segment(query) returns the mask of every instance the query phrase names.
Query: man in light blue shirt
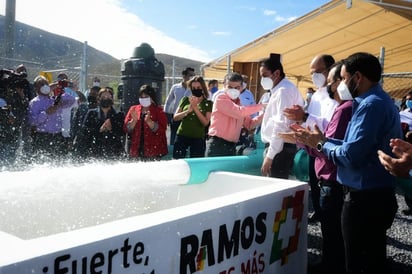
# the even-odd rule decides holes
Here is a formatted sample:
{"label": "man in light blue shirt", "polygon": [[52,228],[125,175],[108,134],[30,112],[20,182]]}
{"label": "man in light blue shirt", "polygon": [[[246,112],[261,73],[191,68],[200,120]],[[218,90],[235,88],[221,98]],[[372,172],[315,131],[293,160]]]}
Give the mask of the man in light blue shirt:
{"label": "man in light blue shirt", "polygon": [[341,72],[342,80],[337,91],[351,94],[354,99],[353,104],[353,115],[346,132],[344,140],[328,139],[323,137],[316,148],[327,155],[337,167],[337,180],[344,186],[345,194],[345,199],[342,212],[342,231],[345,245],[346,267],[347,273],[386,273],[386,231],[392,224],[397,208],[397,204],[394,190],[395,184],[395,179],[380,163],[376,151],[381,150],[386,153],[392,155],[389,144],[391,138],[401,138],[402,135],[399,114],[397,109],[389,95],[384,91],[379,83],[382,71],[381,65],[376,57],[368,53],[355,53],[344,60]]}
{"label": "man in light blue shirt", "polygon": [[[241,105],[244,106],[250,105],[254,105],[256,104],[255,99],[253,94],[247,87],[249,81],[247,75],[242,75],[243,81],[242,91],[241,92],[239,96],[240,102]],[[254,116],[256,116],[255,114]]]}
{"label": "man in light blue shirt", "polygon": [[194,69],[189,67],[182,71],[182,82],[175,84],[171,87],[170,91],[165,101],[164,107],[164,111],[166,114],[170,128],[170,135],[169,144],[174,145],[175,138],[177,130],[180,124],[180,121],[173,121],[173,116],[178,108],[181,99],[185,96],[191,96],[191,91],[187,87],[186,82],[190,80],[195,74]]}

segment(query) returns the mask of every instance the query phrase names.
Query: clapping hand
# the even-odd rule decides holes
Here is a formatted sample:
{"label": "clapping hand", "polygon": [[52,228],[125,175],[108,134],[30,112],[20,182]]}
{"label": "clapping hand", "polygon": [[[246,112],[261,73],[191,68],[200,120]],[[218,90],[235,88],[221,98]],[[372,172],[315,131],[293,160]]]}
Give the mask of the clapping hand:
{"label": "clapping hand", "polygon": [[319,142],[326,139],[323,134],[315,123],[313,131],[309,128],[311,127],[303,128],[302,128],[295,130],[295,134],[297,142],[302,143],[310,147],[315,148]]}
{"label": "clapping hand", "polygon": [[100,128],[100,132],[104,132],[111,131],[112,129],[112,127],[110,119],[106,119],[105,121]]}
{"label": "clapping hand", "polygon": [[397,158],[394,158],[380,150],[378,150],[378,156],[381,163],[387,171],[393,175],[398,177],[405,178],[409,178],[409,172],[412,168],[412,144],[400,139],[390,139],[390,146],[392,147],[392,151]]}
{"label": "clapping hand", "polygon": [[289,108],[285,108],[283,111],[284,116],[290,120],[292,121],[296,121],[298,122],[303,121],[305,114],[305,112],[301,105],[294,105],[293,106]]}

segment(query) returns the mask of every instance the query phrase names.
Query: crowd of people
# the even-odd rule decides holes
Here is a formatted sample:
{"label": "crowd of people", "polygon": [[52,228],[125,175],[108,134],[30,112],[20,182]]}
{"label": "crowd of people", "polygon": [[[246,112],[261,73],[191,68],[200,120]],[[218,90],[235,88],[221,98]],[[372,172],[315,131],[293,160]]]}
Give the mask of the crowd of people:
{"label": "crowd of people", "polygon": [[[66,74],[60,74],[56,82],[50,83],[44,76],[38,76],[30,84],[23,65],[13,71],[3,71],[13,76],[16,80],[3,85],[0,95],[0,153],[4,166],[14,166],[19,149],[25,162],[67,159],[69,155],[78,162],[93,160],[126,160],[149,161],[160,160],[170,152],[173,159],[224,156],[234,156],[238,154],[237,148],[244,135],[253,138],[259,133],[265,146],[261,169],[262,176],[286,179],[290,177],[297,149],[303,149],[310,155],[309,168],[309,181],[315,213],[310,220],[320,222],[322,234],[322,262],[316,267],[316,273],[387,273],[386,258],[386,232],[392,224],[397,208],[395,189],[397,185],[396,177],[402,177],[407,186],[411,185],[410,172],[412,165],[412,144],[407,142],[412,135],[409,129],[412,124],[412,92],[405,98],[405,109],[400,112],[380,84],[382,69],[378,59],[370,53],[358,52],[336,62],[331,55],[323,54],[314,57],[308,68],[316,90],[310,90],[306,102],[297,87],[286,76],[279,55],[273,54],[259,62],[260,83],[265,92],[258,102],[248,88],[248,77],[237,72],[229,72],[223,80],[223,88],[219,89],[217,80],[207,82],[190,67],[182,71],[182,82],[172,86],[163,106],[156,103],[155,89],[149,85],[142,85],[139,90],[138,101],[124,113],[114,108],[114,91],[109,87],[102,87],[95,81],[86,98],[81,92],[73,91]],[[169,151],[166,133],[169,126],[170,132],[169,145],[173,145],[173,151]]]}
{"label": "crowd of people", "polygon": [[[312,266],[315,273],[390,273],[386,261],[386,232],[391,226],[398,208],[395,192],[398,182],[392,174],[399,175],[395,166],[399,167],[405,154],[397,153],[396,148],[403,136],[399,112],[392,99],[382,88],[380,84],[382,69],[378,59],[369,53],[356,53],[330,66],[323,67],[327,78],[314,75],[317,71],[312,71],[314,83],[323,83],[312,96],[307,111],[321,88],[326,87],[327,92],[338,103],[330,119],[325,124],[321,114],[311,126],[306,114],[302,108],[294,106],[285,110],[285,114],[292,120],[309,123],[304,127],[292,127],[293,132],[282,134],[283,139],[295,142],[306,149],[315,158],[314,167],[320,193],[312,197],[312,201],[319,204],[317,220],[320,221],[322,236],[322,263]],[[326,101],[322,100],[319,103],[321,107],[326,107]],[[325,61],[331,57],[320,56]],[[410,166],[402,166],[409,172]],[[401,157],[397,161],[390,157]]]}

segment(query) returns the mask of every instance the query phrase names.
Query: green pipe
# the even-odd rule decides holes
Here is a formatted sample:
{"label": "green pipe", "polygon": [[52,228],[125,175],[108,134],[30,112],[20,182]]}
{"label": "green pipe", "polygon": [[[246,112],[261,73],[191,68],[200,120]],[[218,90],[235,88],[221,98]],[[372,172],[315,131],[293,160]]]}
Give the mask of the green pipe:
{"label": "green pipe", "polygon": [[190,176],[188,180],[187,184],[197,184],[205,182],[209,176],[210,173],[216,171],[225,171],[241,173],[253,175],[260,175],[260,169],[262,162],[262,150],[258,149],[253,151],[250,155],[244,156],[228,156],[216,157],[194,158],[190,158],[184,159],[188,164],[190,168]]}

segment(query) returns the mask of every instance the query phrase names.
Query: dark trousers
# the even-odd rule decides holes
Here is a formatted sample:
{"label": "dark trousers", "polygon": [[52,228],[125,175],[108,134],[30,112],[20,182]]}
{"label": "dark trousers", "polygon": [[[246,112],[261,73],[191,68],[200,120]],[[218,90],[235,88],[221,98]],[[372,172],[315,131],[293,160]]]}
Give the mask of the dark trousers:
{"label": "dark trousers", "polygon": [[177,130],[181,122],[182,121],[174,121],[173,118],[174,114],[166,113],[167,118],[169,123],[170,129],[170,145],[174,145],[175,141],[176,135]]}
{"label": "dark trousers", "polygon": [[406,196],[404,196],[404,199],[406,204],[408,208],[408,209],[412,209],[412,199]]}
{"label": "dark trousers", "polygon": [[208,157],[229,156],[235,156],[236,154],[236,143],[227,141],[222,138],[215,136],[210,136],[208,140],[206,142],[206,147],[205,156]]}
{"label": "dark trousers", "polygon": [[64,137],[59,133],[54,134],[48,133],[44,133],[36,132],[33,136],[33,152],[36,157],[44,157],[61,158],[66,156],[65,152],[67,151]]}
{"label": "dark trousers", "polygon": [[174,159],[178,159],[185,158],[187,153],[188,147],[190,151],[190,158],[194,158],[203,157],[205,156],[205,140],[202,138],[192,138],[179,135],[177,135],[173,149],[173,157]]}
{"label": "dark trousers", "polygon": [[315,161],[315,157],[309,155],[309,165],[308,169],[309,173],[309,182],[311,198],[315,216],[319,216],[321,211],[320,206],[320,189],[318,183],[318,179],[315,172],[314,165]]}
{"label": "dark trousers", "polygon": [[[272,162],[271,170],[271,174],[270,177],[277,178],[288,179],[290,174],[293,167],[293,165],[294,157],[297,151],[296,144],[284,143],[283,149],[276,155],[275,156]],[[266,154],[266,149],[265,151],[265,156]]]}
{"label": "dark trousers", "polygon": [[0,136],[0,167],[5,166],[3,167],[8,167],[12,166],[15,162],[17,155],[17,151],[19,147],[19,137],[16,133],[16,136],[8,136],[8,138],[1,138]]}
{"label": "dark trousers", "polygon": [[389,188],[370,190],[358,191],[352,191],[345,189],[346,192],[342,211],[342,230],[345,248],[346,264],[346,270],[348,274],[357,273],[389,273],[386,264],[386,232],[392,224],[398,207],[395,195],[394,189]]}
{"label": "dark trousers", "polygon": [[343,202],[343,192],[342,185],[334,181],[325,181],[321,180],[319,183],[320,193],[320,221],[322,236],[322,265],[328,273],[344,273],[345,265],[345,258],[343,238],[341,228],[341,217]]}

